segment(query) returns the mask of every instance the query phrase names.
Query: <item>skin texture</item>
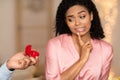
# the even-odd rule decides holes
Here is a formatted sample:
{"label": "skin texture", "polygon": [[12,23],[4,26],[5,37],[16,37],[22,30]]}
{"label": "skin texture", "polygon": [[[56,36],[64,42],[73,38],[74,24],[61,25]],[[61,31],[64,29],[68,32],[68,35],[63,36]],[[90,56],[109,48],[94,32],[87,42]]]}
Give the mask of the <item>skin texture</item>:
{"label": "skin texture", "polygon": [[71,80],[75,79],[75,78],[78,74],[87,61],[89,57],[90,51],[92,50],[92,46],[90,42],[91,36],[90,38],[90,33],[89,33],[91,25],[91,20],[92,22],[93,17],[92,13],[89,13],[87,9],[84,7],[79,5],[75,5],[71,7],[70,7],[66,13],[66,22],[68,26],[72,33],[72,38],[75,46],[80,56],[80,59],[76,62],[69,68],[61,74],[61,80]]}

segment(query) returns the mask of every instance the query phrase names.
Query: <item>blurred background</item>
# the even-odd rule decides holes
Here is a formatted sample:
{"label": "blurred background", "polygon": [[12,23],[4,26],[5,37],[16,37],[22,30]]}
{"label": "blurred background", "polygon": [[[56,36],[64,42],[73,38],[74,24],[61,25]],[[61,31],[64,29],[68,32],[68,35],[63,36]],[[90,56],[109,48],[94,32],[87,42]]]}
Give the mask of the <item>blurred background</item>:
{"label": "blurred background", "polygon": [[[39,77],[39,80],[44,80],[44,76],[45,58],[44,60],[45,47],[48,40],[54,36],[54,26],[56,11],[57,7],[61,0],[0,0],[0,64],[1,64],[8,59],[14,54],[19,51],[23,51],[26,45],[29,44],[30,44],[36,49],[40,52],[40,61],[38,66],[28,68],[28,69],[21,71],[17,70],[13,75],[13,76],[12,80],[37,80]],[[120,56],[120,46],[119,48],[120,42],[119,30],[120,28],[120,14],[119,12],[120,8],[119,3],[120,5],[120,0],[93,0],[95,3],[98,9],[100,14],[101,20],[105,33],[106,37],[104,40],[112,44],[114,49],[114,58],[112,64],[111,75],[111,79],[109,80],[113,80],[113,78],[119,77],[120,75],[120,60],[119,62]]]}

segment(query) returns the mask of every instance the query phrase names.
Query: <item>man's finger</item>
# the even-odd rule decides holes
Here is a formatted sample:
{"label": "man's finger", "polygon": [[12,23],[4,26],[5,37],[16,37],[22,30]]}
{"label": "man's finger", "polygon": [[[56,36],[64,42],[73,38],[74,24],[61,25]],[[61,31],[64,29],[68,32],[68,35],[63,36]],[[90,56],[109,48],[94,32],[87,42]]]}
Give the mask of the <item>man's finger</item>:
{"label": "man's finger", "polygon": [[37,64],[38,60],[35,59],[37,58],[30,57],[31,61],[30,65],[34,65]]}

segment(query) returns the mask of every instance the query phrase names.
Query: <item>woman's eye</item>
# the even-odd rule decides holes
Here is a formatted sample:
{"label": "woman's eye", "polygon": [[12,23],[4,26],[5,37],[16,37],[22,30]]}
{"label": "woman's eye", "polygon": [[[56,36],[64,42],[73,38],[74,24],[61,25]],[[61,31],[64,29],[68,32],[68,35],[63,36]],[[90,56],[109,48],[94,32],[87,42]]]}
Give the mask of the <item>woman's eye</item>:
{"label": "woman's eye", "polygon": [[72,19],[68,19],[69,23],[70,22],[74,21]]}
{"label": "woman's eye", "polygon": [[80,19],[83,19],[87,16],[80,16]]}

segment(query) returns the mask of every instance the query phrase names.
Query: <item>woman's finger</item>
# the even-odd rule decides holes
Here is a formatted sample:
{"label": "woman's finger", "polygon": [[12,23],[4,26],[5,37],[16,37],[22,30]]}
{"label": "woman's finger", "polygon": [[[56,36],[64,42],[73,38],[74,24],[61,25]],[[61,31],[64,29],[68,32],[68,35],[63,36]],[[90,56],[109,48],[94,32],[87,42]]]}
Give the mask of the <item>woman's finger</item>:
{"label": "woman's finger", "polygon": [[83,39],[82,41],[80,33],[77,33],[80,45],[83,46],[84,44]]}

